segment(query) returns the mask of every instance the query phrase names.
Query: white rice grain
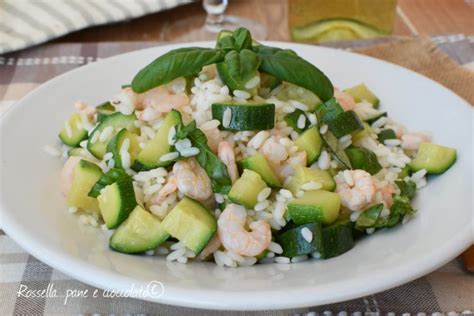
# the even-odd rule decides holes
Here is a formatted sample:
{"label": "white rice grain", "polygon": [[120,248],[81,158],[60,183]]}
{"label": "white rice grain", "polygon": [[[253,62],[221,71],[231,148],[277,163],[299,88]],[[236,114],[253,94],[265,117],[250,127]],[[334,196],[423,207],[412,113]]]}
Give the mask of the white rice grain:
{"label": "white rice grain", "polygon": [[72,206],[68,208],[68,212],[72,214],[77,212],[79,210],[77,209],[79,208],[75,207]]}
{"label": "white rice grain", "polygon": [[301,190],[307,191],[314,190],[318,190],[322,188],[324,186],[319,182],[312,181],[305,183],[300,186]]}
{"label": "white rice grain", "polygon": [[167,255],[166,260],[168,261],[172,261],[176,260],[180,257],[181,257],[185,254],[187,249],[184,247],[179,249],[178,249],[174,251]]}
{"label": "white rice grain", "polygon": [[317,252],[313,252],[311,255],[312,257],[316,259],[320,259],[321,257],[321,253],[316,251]]}
{"label": "white rice grain", "polygon": [[301,256],[296,256],[292,258],[291,259],[291,263],[297,263],[302,262],[308,260],[308,256],[306,255],[299,255]]}
{"label": "white rice grain", "polygon": [[316,125],[318,121],[317,122],[317,117],[314,113],[310,113],[309,115],[308,113],[308,117],[307,115],[309,121],[311,125]]}
{"label": "white rice grain", "polygon": [[318,167],[322,170],[326,170],[329,169],[331,161],[329,155],[327,151],[322,151],[319,158],[318,159],[317,163]]}
{"label": "white rice grain", "polygon": [[220,121],[218,120],[211,120],[202,124],[200,127],[201,130],[212,130],[216,128],[220,125]]}
{"label": "white rice grain", "polygon": [[320,128],[320,134],[323,135],[328,131],[328,126],[327,124],[323,124]]}
{"label": "white rice grain", "polygon": [[298,109],[304,111],[308,111],[308,109],[309,109],[307,105],[300,102],[296,100],[289,100],[288,103],[289,104],[296,109]]}
{"label": "white rice grain", "polygon": [[216,193],[215,192],[215,196],[214,194],[216,202],[220,204],[224,202],[224,196],[222,194]]}
{"label": "white rice grain", "polygon": [[156,250],[156,254],[162,255],[166,255],[169,254],[169,250],[167,248],[163,247],[158,247]]}
{"label": "white rice grain", "polygon": [[254,265],[257,261],[257,258],[253,257],[244,257],[244,261],[240,262],[239,265],[242,266],[250,266]]}
{"label": "white rice grain", "polygon": [[427,184],[427,180],[424,178],[421,179],[414,183],[416,183],[416,188],[419,189],[420,189],[426,186]]}
{"label": "white rice grain", "polygon": [[268,198],[271,193],[271,188],[267,187],[263,189],[259,192],[259,193],[257,197],[257,201],[259,202],[263,202],[264,201]]}
{"label": "white rice grain", "polygon": [[180,153],[182,157],[189,157],[198,155],[200,151],[199,148],[194,147],[190,147],[192,148],[183,149]]}
{"label": "white rice grain", "polygon": [[304,239],[309,243],[311,243],[313,239],[313,234],[309,228],[305,227],[301,229],[301,234]]}
{"label": "white rice grain", "polygon": [[269,205],[269,204],[268,200],[264,200],[264,201],[258,203],[254,206],[254,210],[258,212],[261,211],[262,211],[268,207]]}
{"label": "white rice grain", "polygon": [[350,217],[350,221],[352,222],[356,222],[362,213],[362,211],[355,211],[351,213]]}
{"label": "white rice grain", "polygon": [[248,143],[248,147],[249,146],[255,149],[259,149],[262,145],[268,138],[269,137],[269,133],[266,131],[260,131],[253,137],[252,137]]}
{"label": "white rice grain", "polygon": [[292,192],[286,189],[280,189],[279,194],[280,192],[281,196],[285,197],[287,199],[292,199],[293,197],[293,196]]}
{"label": "white rice grain", "polygon": [[175,146],[176,150],[178,150],[180,152],[191,147],[192,145],[191,141],[187,138],[183,139],[181,139],[177,141],[176,140]]}
{"label": "white rice grain", "polygon": [[299,129],[303,129],[305,127],[306,123],[306,116],[303,114],[301,114],[298,119],[297,122],[297,126]]}
{"label": "white rice grain", "polygon": [[395,147],[401,145],[401,141],[397,139],[386,139],[385,141],[384,139],[384,144],[389,147]]}
{"label": "white rice grain", "polygon": [[251,94],[245,91],[241,90],[234,90],[233,92],[234,96],[236,96],[238,98],[245,100],[249,99],[251,96]]}
{"label": "white rice grain", "polygon": [[222,124],[224,128],[228,128],[230,125],[232,117],[232,112],[230,108],[228,108],[224,111],[222,119]]}
{"label": "white rice grain", "polygon": [[366,233],[369,234],[369,235],[374,233],[375,232],[375,228],[368,228],[367,230],[366,228]]}
{"label": "white rice grain", "polygon": [[290,263],[290,259],[288,257],[278,256],[279,257],[275,257],[274,260],[275,263],[288,264]]}
{"label": "white rice grain", "polygon": [[418,171],[411,175],[411,180],[416,183],[416,182],[420,180],[427,174],[427,170],[426,169],[422,169]]}
{"label": "white rice grain", "polygon": [[282,247],[279,244],[272,241],[268,247],[268,251],[269,250],[274,253],[277,254],[281,254],[283,251]]}
{"label": "white rice grain", "polygon": [[101,134],[100,131],[96,131],[98,132],[94,133],[90,139],[91,144],[93,144],[97,142],[97,139],[98,141]]}
{"label": "white rice grain", "polygon": [[[260,85],[260,80],[261,80],[259,75],[257,75],[245,83],[245,88],[247,89],[251,89],[255,88],[259,83]],[[235,94],[235,91],[234,92]]]}
{"label": "white rice grain", "polygon": [[179,263],[185,264],[186,262],[187,264],[188,259],[189,258],[182,256],[184,257],[180,257],[175,260]]}
{"label": "white rice grain", "polygon": [[114,130],[112,126],[107,126],[101,133],[99,137],[99,141],[102,142],[106,142],[111,137]]}
{"label": "white rice grain", "polygon": [[372,128],[379,128],[383,127],[386,123],[387,119],[386,117],[382,116],[373,123],[371,125]]}
{"label": "white rice grain", "polygon": [[160,161],[164,162],[166,161],[170,161],[175,159],[179,157],[179,153],[177,152],[171,152],[169,153],[168,153],[160,157]]}

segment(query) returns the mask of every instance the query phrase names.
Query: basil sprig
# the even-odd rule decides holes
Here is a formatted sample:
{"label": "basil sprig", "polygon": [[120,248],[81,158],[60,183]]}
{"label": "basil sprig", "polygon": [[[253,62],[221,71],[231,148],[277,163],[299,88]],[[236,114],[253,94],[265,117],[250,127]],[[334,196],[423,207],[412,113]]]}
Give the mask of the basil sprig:
{"label": "basil sprig", "polygon": [[[323,101],[329,100],[333,95],[334,89],[328,78],[316,67],[297,55],[295,51],[266,46],[253,41],[250,32],[244,28],[240,28],[232,32],[224,31],[220,34],[215,48],[190,47],[173,50],[159,57],[140,71],[133,79],[131,86],[136,93],[141,93],[169,82],[179,77],[194,75],[200,72],[202,67],[211,64],[218,64],[218,69],[226,69],[230,75],[223,79],[227,86],[242,87],[246,81],[255,76],[257,70],[274,76],[281,80],[287,81],[298,86],[305,88],[315,94]],[[233,80],[236,84],[232,86]],[[226,81],[232,82],[229,85]]]}
{"label": "basil sprig", "polygon": [[201,71],[202,67],[207,65],[216,63],[222,61],[225,55],[224,51],[215,49],[196,47],[190,47],[173,50],[159,57],[140,71],[133,79],[131,85],[134,92],[141,93],[156,87],[167,83],[179,77],[193,75]]}

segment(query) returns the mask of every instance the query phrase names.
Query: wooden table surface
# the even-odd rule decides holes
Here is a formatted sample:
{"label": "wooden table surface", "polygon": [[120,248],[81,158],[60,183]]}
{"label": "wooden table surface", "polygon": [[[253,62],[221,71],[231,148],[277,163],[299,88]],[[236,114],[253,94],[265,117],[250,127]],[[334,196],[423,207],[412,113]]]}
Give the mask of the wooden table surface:
{"label": "wooden table surface", "polygon": [[[436,35],[454,33],[463,33],[469,35],[474,35],[474,0],[398,0],[397,17],[394,28],[394,35],[414,35],[421,34]],[[76,32],[57,39],[58,42],[130,41],[163,40],[163,31],[180,33],[180,30],[170,30],[169,26],[172,21],[192,16],[204,18],[205,14],[200,1],[169,10],[149,15],[132,20],[114,24],[94,27]],[[230,0],[226,14],[242,16],[256,20],[266,25],[269,32],[269,40],[289,41],[289,36],[287,22],[287,0]]]}

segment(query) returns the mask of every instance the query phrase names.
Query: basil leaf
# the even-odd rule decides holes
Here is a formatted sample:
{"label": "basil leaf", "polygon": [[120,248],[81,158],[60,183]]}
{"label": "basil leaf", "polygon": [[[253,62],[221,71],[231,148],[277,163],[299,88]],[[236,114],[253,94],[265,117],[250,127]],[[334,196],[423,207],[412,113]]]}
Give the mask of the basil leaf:
{"label": "basil leaf", "polygon": [[239,51],[245,49],[250,49],[252,46],[252,39],[251,34],[248,29],[241,27],[234,31],[232,36],[234,39],[235,45],[235,49]]}
{"label": "basil leaf", "polygon": [[255,76],[257,75],[257,70],[260,64],[260,58],[252,51],[248,49],[244,49],[238,52],[234,50],[227,53],[225,57],[224,62],[217,65],[217,69],[221,78],[228,87],[232,90],[246,90],[245,83]]}
{"label": "basil leaf", "polygon": [[228,172],[226,165],[212,152],[207,143],[207,139],[204,133],[200,129],[196,127],[196,122],[192,121],[191,123],[183,127],[177,132],[176,137],[178,139],[189,138],[193,146],[199,148],[200,151],[196,158],[201,167],[206,171],[211,180],[211,184],[214,192],[225,194],[229,192],[232,184]]}
{"label": "basil leaf", "polygon": [[235,48],[235,42],[234,38],[230,35],[226,36],[224,36],[219,39],[218,40],[216,44],[216,48],[219,49],[227,51],[236,49]]}
{"label": "basil leaf", "polygon": [[287,50],[283,50],[276,48],[264,46],[264,47],[256,46],[252,49],[261,57],[262,61],[260,66],[260,70],[270,74],[282,80],[287,81],[296,85],[307,89],[316,94],[323,102],[328,100],[333,97],[334,89],[330,81],[323,72],[313,65],[302,58],[294,54],[294,52]]}
{"label": "basil leaf", "polygon": [[365,229],[374,227],[379,219],[384,206],[383,204],[378,204],[368,208],[362,212],[357,220],[355,225],[356,229],[363,230]]}
{"label": "basil leaf", "polygon": [[403,196],[404,196],[411,200],[415,196],[416,192],[416,185],[413,181],[409,181],[405,182],[404,180],[396,180],[395,182],[398,187],[399,187],[401,192],[400,195]]}
{"label": "basil leaf", "polygon": [[198,73],[204,66],[222,61],[224,58],[224,51],[215,49],[195,47],[190,47],[173,50],[159,57],[138,72],[133,79],[131,85],[134,92],[138,93],[142,93],[153,88],[167,83],[179,77],[192,75]]}

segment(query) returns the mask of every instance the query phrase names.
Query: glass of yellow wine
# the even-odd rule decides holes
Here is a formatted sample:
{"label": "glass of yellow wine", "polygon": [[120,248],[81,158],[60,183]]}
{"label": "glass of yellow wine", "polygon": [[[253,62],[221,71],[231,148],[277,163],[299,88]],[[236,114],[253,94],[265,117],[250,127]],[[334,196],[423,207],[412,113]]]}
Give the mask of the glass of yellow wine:
{"label": "glass of yellow wine", "polygon": [[322,42],[360,39],[371,38],[392,34],[396,11],[396,0],[288,0],[289,16],[289,28],[291,37],[294,41],[315,43]]}

